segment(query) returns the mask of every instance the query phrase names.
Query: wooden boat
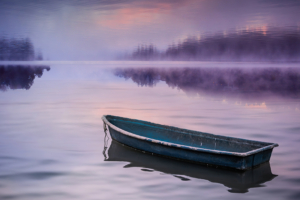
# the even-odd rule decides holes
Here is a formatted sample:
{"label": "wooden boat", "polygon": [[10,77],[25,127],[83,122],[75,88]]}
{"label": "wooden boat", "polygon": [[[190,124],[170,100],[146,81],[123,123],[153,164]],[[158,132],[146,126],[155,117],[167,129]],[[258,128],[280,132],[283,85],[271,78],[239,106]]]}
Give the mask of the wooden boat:
{"label": "wooden boat", "polygon": [[104,115],[102,119],[104,123],[104,129],[106,132],[107,126],[112,139],[117,141],[125,145],[144,152],[172,158],[211,166],[236,169],[239,170],[247,170],[269,161],[272,153],[273,148],[278,146],[278,144],[243,139],[217,135],[195,131],[184,129],[137,120],[109,115]]}

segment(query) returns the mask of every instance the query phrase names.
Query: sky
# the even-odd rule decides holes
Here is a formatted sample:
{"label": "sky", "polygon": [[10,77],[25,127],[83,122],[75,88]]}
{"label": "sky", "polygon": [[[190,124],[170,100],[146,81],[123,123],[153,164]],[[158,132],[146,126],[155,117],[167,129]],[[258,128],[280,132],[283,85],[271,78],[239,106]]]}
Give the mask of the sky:
{"label": "sky", "polygon": [[292,0],[208,0],[154,0],[150,1],[142,0],[104,0],[100,1],[58,0],[47,1],[37,0],[0,0],[0,37],[13,38],[30,38],[34,45],[36,51],[41,51],[45,60],[112,60],[123,54],[130,53],[140,44],[154,44],[160,50],[166,49],[169,45],[193,36],[199,37],[212,34],[221,33],[225,35],[229,32],[244,30],[264,31],[272,27],[286,28],[293,27],[300,30],[300,1]]}

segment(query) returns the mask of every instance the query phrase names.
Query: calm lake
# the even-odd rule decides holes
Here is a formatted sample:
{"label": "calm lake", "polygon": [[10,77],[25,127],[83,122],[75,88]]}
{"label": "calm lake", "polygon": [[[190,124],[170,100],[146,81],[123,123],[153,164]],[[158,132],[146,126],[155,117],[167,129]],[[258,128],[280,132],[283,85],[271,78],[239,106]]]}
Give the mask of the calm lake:
{"label": "calm lake", "polygon": [[[300,11],[300,0],[53,0],[49,1],[33,0],[0,0],[0,200],[105,199],[223,199],[300,199]],[[181,162],[138,152],[113,141],[105,134],[101,117],[109,114],[215,134],[280,144],[273,151],[270,162],[244,173]]]}
{"label": "calm lake", "polygon": [[[299,134],[300,104],[300,97],[298,92],[279,92],[288,70],[293,69],[298,78],[294,84],[299,84],[299,72],[294,64],[228,63],[210,63],[134,62],[102,62],[86,63],[82,62],[56,63],[49,62],[40,78],[36,77],[26,91],[22,77],[17,75],[19,70],[33,69],[33,66],[4,66],[15,70],[15,77],[0,94],[0,199],[163,199],[167,198],[178,199],[214,199],[218,198],[227,199],[298,199],[300,184]],[[274,149],[270,162],[256,169],[242,173],[181,162],[146,154],[127,148],[105,137],[101,116],[108,114],[138,119],[216,134],[255,140],[278,143],[279,147]],[[178,70],[195,70],[192,74],[215,67],[214,75],[227,69],[237,69],[243,65],[247,67],[261,65],[250,69],[263,73],[260,69],[282,69],[280,83],[276,91],[266,88],[261,91],[248,91],[241,88],[221,89],[209,88],[205,90],[192,84],[188,84],[191,77],[187,75],[165,81],[160,70],[164,69],[164,77],[173,74]],[[161,75],[156,80],[149,70]],[[228,72],[227,75],[236,78],[237,74]],[[243,72],[249,76],[254,72]],[[28,76],[36,71],[31,70]],[[150,68],[154,64],[159,67]],[[255,76],[263,77],[262,73]]]}

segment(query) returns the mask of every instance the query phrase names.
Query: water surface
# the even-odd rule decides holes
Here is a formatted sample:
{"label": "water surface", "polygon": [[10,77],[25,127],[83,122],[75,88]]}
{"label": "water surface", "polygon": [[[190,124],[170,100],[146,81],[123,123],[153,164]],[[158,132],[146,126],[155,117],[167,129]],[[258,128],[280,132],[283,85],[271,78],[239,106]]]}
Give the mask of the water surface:
{"label": "water surface", "polygon": [[[195,199],[199,198],[212,199],[218,198],[227,199],[255,199],[259,198],[276,199],[297,199],[299,195],[300,180],[299,165],[300,165],[298,144],[300,140],[299,130],[300,104],[299,94],[285,95],[270,92],[255,98],[258,93],[250,93],[251,98],[246,97],[243,92],[235,91],[233,96],[228,93],[209,92],[201,90],[194,91],[179,87],[172,87],[163,80],[159,80],[155,86],[139,86],[130,78],[126,79],[115,75],[115,68],[120,68],[120,64],[115,66],[101,62],[97,64],[49,64],[50,70],[44,72],[40,78],[36,77],[29,89],[8,89],[0,92],[0,189],[1,199],[51,199],[55,198],[66,199],[163,199],[167,198],[180,199],[184,198]],[[279,147],[274,149],[270,163],[246,174],[194,165],[143,154],[106,140],[101,119],[103,114],[108,114],[138,119],[216,134],[255,140],[278,143]],[[150,69],[148,64],[137,63],[140,68]],[[290,69],[286,65],[281,69]],[[188,66],[188,62],[181,67]],[[129,69],[127,65],[122,69]],[[269,68],[274,66],[269,63]]]}

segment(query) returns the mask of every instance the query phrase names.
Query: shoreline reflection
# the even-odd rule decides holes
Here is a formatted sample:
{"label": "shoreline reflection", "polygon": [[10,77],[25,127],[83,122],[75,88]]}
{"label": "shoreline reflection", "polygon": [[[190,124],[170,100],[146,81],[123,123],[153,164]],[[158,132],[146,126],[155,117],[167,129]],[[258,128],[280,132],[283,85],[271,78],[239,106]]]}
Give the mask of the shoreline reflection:
{"label": "shoreline reflection", "polygon": [[188,181],[192,178],[208,180],[208,181],[221,184],[229,188],[228,192],[235,193],[245,193],[249,192],[249,188],[264,187],[263,183],[270,181],[276,177],[277,175],[272,174],[271,169],[269,163],[265,163],[257,168],[242,172],[208,167],[199,165],[170,159],[157,156],[153,156],[149,154],[145,154],[139,151],[132,149],[112,140],[112,142],[107,152],[109,158],[105,158],[105,161],[114,161],[129,162],[129,164],[124,165],[124,168],[128,168],[135,167],[141,168],[142,171],[149,172],[157,171],[165,174],[169,174],[183,181]]}
{"label": "shoreline reflection", "polygon": [[233,96],[237,95],[241,97],[254,98],[265,95],[275,95],[285,97],[296,97],[300,95],[300,68],[239,68],[206,68],[129,68],[123,69],[119,68],[114,70],[114,75],[121,78],[130,79],[139,86],[155,87],[158,82],[163,81],[170,87],[180,89],[187,93],[194,93],[199,95],[203,93],[208,94],[213,94],[229,96]]}
{"label": "shoreline reflection", "polygon": [[20,65],[8,66],[0,65],[0,91],[5,91],[8,89],[24,89],[29,90],[33,84],[36,77],[42,77],[45,68],[48,72],[50,70],[50,66],[26,66]]}

